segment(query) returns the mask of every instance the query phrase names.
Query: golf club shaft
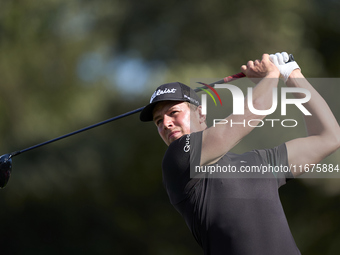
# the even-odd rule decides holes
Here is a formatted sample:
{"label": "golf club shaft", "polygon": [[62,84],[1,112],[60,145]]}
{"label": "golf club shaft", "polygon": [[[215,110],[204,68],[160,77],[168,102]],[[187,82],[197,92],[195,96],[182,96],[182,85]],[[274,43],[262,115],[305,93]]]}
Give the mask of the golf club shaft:
{"label": "golf club shaft", "polygon": [[[237,79],[245,77],[245,74],[241,72],[236,74],[235,74],[224,78],[218,81],[214,82],[210,84],[209,85],[209,86],[214,87],[215,84],[221,84],[230,82]],[[202,90],[199,88],[197,88],[193,91],[198,92]],[[209,88],[205,86],[204,86],[201,88]]]}
{"label": "golf club shaft", "polygon": [[142,107],[132,111],[122,114],[106,120],[92,125],[75,131],[64,135],[35,145],[22,150],[10,153],[10,156],[11,158],[15,156],[33,149],[43,146],[48,144],[65,138],[71,136],[88,130],[105,124],[124,117],[131,115],[138,112],[142,111],[144,107]]}
{"label": "golf club shaft", "polygon": [[[42,143],[40,143],[22,150],[17,151],[10,153],[10,158],[11,158],[18,155],[23,153],[34,149],[54,142],[71,136],[88,130],[102,125],[127,116],[140,112],[144,109],[145,106],[142,107],[134,110],[106,120],[92,125],[78,130],[64,135],[47,141]],[[216,84],[221,84],[226,83],[246,76],[242,73],[238,73],[224,78],[220,80],[210,84],[209,85],[213,87]],[[195,93],[196,92],[200,91],[200,89],[195,89]]]}

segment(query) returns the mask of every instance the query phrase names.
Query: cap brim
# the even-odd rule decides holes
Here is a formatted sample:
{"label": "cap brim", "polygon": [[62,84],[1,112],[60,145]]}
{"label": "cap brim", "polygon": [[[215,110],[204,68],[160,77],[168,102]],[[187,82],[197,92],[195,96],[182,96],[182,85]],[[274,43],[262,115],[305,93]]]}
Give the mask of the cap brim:
{"label": "cap brim", "polygon": [[151,121],[153,120],[153,110],[156,105],[159,102],[154,102],[156,103],[152,103],[144,107],[145,108],[141,111],[140,116],[140,120],[144,122]]}
{"label": "cap brim", "polygon": [[157,103],[167,101],[171,101],[186,102],[186,100],[179,100],[178,98],[174,99],[168,98],[165,100],[160,100],[156,102],[151,103],[144,107],[140,114],[140,120],[144,122],[153,121],[153,111]]}

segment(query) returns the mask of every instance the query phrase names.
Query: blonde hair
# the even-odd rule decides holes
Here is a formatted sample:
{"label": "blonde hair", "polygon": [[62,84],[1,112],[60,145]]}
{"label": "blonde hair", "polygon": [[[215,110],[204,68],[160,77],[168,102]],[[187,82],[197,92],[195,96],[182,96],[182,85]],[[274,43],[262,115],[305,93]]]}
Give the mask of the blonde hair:
{"label": "blonde hair", "polygon": [[190,109],[195,110],[199,107],[198,106],[190,103],[189,102],[185,102],[188,106]]}

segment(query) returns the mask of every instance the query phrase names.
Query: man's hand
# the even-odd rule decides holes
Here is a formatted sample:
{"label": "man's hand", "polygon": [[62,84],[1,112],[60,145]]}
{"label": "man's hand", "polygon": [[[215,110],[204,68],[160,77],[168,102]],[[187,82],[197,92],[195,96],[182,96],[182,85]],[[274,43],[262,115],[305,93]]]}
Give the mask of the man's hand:
{"label": "man's hand", "polygon": [[249,78],[277,78],[281,75],[279,70],[270,59],[269,55],[267,54],[263,54],[262,59],[263,60],[248,61],[247,65],[242,65],[241,67],[241,71]]}
{"label": "man's hand", "polygon": [[270,59],[275,65],[279,70],[281,75],[283,78],[285,83],[286,83],[291,73],[295,70],[300,68],[296,61],[290,61],[289,63],[289,56],[286,52],[282,52],[282,53],[271,54],[270,57]]}

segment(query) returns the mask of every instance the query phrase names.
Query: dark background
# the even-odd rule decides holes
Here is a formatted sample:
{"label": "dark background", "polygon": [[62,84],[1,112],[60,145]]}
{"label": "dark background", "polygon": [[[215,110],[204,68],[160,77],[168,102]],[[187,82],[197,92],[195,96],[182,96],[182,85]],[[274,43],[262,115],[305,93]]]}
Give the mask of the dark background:
{"label": "dark background", "polygon": [[[190,84],[190,79],[222,77],[239,72],[240,66],[251,59],[261,58],[261,54],[285,51],[293,53],[306,77],[315,78],[339,77],[340,49],[340,21],[338,17],[340,5],[337,1],[273,0],[260,1],[256,0],[166,1],[145,0],[133,1],[106,0],[86,1],[52,0],[48,1],[0,0],[0,149],[3,154],[24,148],[145,105],[158,84],[174,81]],[[141,123],[137,114],[78,135],[26,153],[14,158],[12,176],[6,188],[0,191],[0,254],[123,254],[178,255],[202,254],[181,217],[171,206],[162,185],[160,164],[166,147],[159,137],[153,123]],[[303,255],[331,255],[340,253],[340,180],[336,178],[294,180],[280,190],[282,200],[292,232]],[[237,149],[241,151],[251,146],[263,147],[276,145],[294,137],[304,135],[303,126],[298,129],[265,132],[259,131],[239,145]],[[326,85],[317,87],[329,104],[339,120],[338,98],[339,87]],[[324,162],[339,164],[339,151]]]}

